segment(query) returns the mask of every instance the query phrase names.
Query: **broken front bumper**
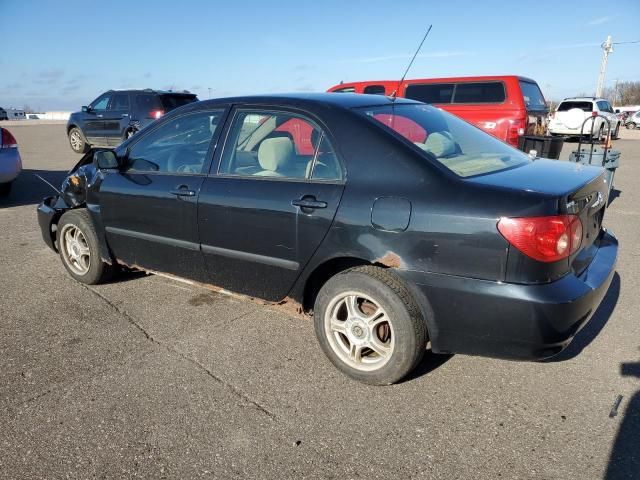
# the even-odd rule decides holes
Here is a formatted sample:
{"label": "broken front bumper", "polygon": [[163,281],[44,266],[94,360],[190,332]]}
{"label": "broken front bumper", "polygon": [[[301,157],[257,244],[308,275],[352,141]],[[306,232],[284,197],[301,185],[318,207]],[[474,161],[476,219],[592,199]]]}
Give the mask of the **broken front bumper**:
{"label": "broken front bumper", "polygon": [[44,242],[53,250],[57,252],[56,243],[56,234],[55,227],[60,217],[68,207],[66,205],[58,196],[51,196],[43,199],[43,201],[38,205],[37,210],[38,221]]}

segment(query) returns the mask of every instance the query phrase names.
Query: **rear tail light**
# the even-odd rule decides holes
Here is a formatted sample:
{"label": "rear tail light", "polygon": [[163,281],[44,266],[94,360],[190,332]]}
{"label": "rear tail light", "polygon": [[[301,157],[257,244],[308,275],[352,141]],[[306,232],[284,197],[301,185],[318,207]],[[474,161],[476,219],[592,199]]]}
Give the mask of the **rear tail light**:
{"label": "rear tail light", "polygon": [[165,112],[163,111],[165,110],[157,109],[155,110],[151,110],[148,115],[149,117],[150,118],[157,119],[163,116]]}
{"label": "rear tail light", "polygon": [[521,119],[510,120],[510,123],[507,134],[507,143],[516,146],[518,145],[518,136],[524,135],[526,127],[526,120],[523,118],[519,118]]}
{"label": "rear tail light", "polygon": [[598,114],[598,112],[596,111],[592,111],[591,114],[592,117],[596,117]]}
{"label": "rear tail light", "polygon": [[14,136],[6,129],[0,128],[1,133],[0,140],[0,148],[17,148],[17,142]]}
{"label": "rear tail light", "polygon": [[542,262],[555,262],[568,257],[576,252],[580,247],[583,231],[580,219],[574,215],[559,215],[555,216],[510,218],[503,217],[499,221],[497,227],[500,232],[510,244],[529,257]]}

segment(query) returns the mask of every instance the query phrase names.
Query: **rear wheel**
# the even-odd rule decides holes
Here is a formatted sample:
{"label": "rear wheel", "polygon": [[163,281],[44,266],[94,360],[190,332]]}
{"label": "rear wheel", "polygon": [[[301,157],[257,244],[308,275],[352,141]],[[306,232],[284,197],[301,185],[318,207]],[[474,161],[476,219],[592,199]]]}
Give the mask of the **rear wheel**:
{"label": "rear wheel", "polygon": [[626,124],[626,128],[631,130],[636,128],[636,124],[633,122],[629,122]]}
{"label": "rear wheel", "polygon": [[407,375],[420,361],[426,348],[427,338],[426,326],[419,309],[406,287],[396,275],[382,268],[370,266],[352,268],[334,276],[322,287],[316,299],[314,310],[314,323],[316,336],[325,354],[338,369],[352,378],[369,384],[384,385],[395,383]]}
{"label": "rear wheel", "polygon": [[113,272],[113,267],[101,259],[97,234],[87,211],[83,209],[75,209],[67,212],[62,216],[58,224],[57,235],[57,240],[60,256],[63,264],[72,277],[84,284],[97,284],[109,279]]}
{"label": "rear wheel", "polygon": [[74,127],[69,130],[68,136],[70,145],[73,151],[77,153],[86,153],[90,147],[80,129],[76,127]]}
{"label": "rear wheel", "polygon": [[612,137],[612,139],[619,139],[619,137],[620,123],[618,123]]}

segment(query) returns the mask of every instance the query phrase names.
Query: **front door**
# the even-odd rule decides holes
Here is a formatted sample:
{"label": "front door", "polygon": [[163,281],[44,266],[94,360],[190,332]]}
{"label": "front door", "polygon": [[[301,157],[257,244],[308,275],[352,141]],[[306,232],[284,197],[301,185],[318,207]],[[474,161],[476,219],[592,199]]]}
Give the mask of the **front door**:
{"label": "front door", "polygon": [[198,280],[203,278],[204,268],[199,244],[197,220],[197,201],[204,177],[203,172],[208,170],[215,142],[224,117],[225,109],[201,111],[166,120],[150,131],[142,135],[130,148],[126,163],[119,171],[107,174],[100,187],[100,201],[102,218],[108,243],[117,258],[128,265],[169,273]]}
{"label": "front door", "polygon": [[[211,283],[227,289],[272,301],[280,300],[288,293],[302,270],[322,241],[332,222],[344,188],[342,168],[325,133],[315,122],[304,116],[283,111],[256,109],[239,109],[234,113],[224,150],[220,155],[219,168],[205,179],[201,189],[198,207],[199,230],[203,255]],[[291,134],[291,130],[306,131],[308,138]]]}
{"label": "front door", "polygon": [[91,145],[100,146],[107,145],[105,137],[105,127],[104,116],[107,111],[108,106],[112,97],[111,93],[105,93],[90,104],[88,111],[83,113],[83,121],[82,130],[87,140]]}

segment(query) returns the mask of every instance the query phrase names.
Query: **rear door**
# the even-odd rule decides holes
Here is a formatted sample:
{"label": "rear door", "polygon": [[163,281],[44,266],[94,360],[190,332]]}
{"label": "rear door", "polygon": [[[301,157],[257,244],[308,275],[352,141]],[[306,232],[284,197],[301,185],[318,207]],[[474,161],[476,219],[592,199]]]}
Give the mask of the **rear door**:
{"label": "rear door", "polygon": [[200,250],[197,219],[197,198],[210,163],[215,143],[224,119],[226,110],[222,108],[194,112],[165,120],[152,130],[142,133],[131,146],[126,164],[120,171],[107,173],[100,188],[101,215],[109,245],[116,257],[128,264],[199,280],[204,279],[204,267]]}
{"label": "rear door", "polygon": [[[275,108],[243,108],[235,109],[226,137],[224,149],[219,156],[218,165],[204,181],[199,197],[198,214],[201,244],[210,283],[234,291],[274,301],[282,299],[289,291],[300,273],[322,241],[332,222],[344,188],[344,173],[326,131],[307,115]],[[296,125],[306,124],[304,130],[309,130],[313,148],[309,155],[305,145],[295,145],[297,138],[281,127],[292,121]]]}
{"label": "rear door", "polygon": [[129,93],[125,92],[118,92],[113,94],[107,110],[103,115],[104,127],[104,134],[108,140],[108,144],[115,146],[119,144],[123,139],[123,133],[126,127],[129,123],[130,100]]}

